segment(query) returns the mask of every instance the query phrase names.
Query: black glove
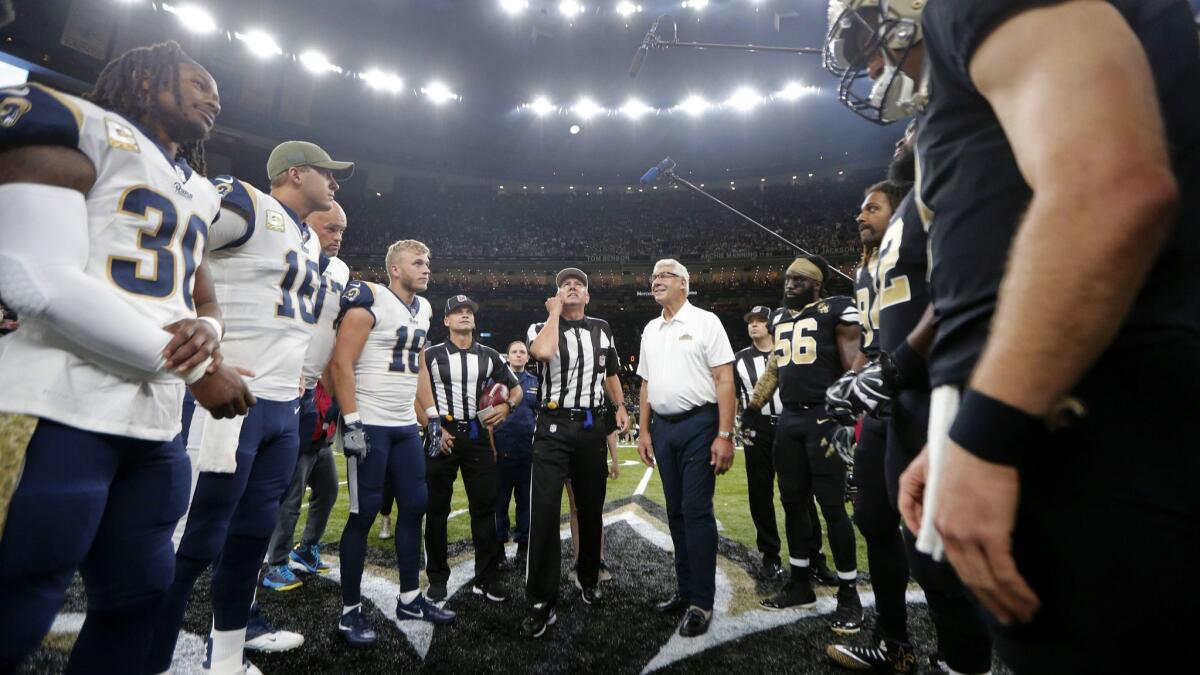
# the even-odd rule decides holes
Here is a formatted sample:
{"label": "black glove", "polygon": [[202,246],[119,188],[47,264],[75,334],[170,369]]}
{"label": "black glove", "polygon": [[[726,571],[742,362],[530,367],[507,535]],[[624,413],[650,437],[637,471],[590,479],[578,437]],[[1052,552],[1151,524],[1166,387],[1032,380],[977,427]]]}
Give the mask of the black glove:
{"label": "black glove", "polygon": [[344,455],[349,458],[351,457],[364,461],[369,452],[370,448],[361,420],[350,423],[345,423],[342,430],[342,443]]}
{"label": "black glove", "polygon": [[821,446],[826,448],[825,456],[830,457],[835,454],[849,467],[854,465],[854,455],[857,444],[854,427],[837,425],[828,436],[821,441]]}
{"label": "black glove", "polygon": [[840,425],[854,425],[856,415],[849,397],[857,374],[852,371],[847,372],[826,389],[826,410]]}
{"label": "black glove", "polygon": [[431,418],[425,429],[424,439],[426,446],[426,451],[429,457],[436,457],[442,454],[442,428],[439,418]]}
{"label": "black glove", "polygon": [[860,371],[854,381],[849,393],[849,399],[854,413],[873,414],[881,405],[891,400],[894,391],[885,381],[883,368],[878,361],[873,361]]}

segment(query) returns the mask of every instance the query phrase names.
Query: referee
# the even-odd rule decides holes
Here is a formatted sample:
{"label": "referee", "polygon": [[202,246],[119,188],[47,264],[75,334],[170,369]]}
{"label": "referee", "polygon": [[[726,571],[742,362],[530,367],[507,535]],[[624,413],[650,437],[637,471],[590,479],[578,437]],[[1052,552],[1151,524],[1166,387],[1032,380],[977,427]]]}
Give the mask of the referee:
{"label": "referee", "polygon": [[556,621],[555,609],[560,579],[560,523],[562,494],[565,481],[571,480],[579,516],[579,553],[577,569],[583,603],[594,604],[600,596],[597,586],[601,551],[602,513],[608,473],[605,421],[605,392],[615,409],[619,429],[629,428],[622,387],[618,378],[619,361],[608,322],[585,316],[584,310],[589,299],[587,274],[576,268],[565,268],[556,275],[557,294],[544,303],[549,313],[545,322],[531,325],[528,335],[531,355],[542,363],[538,415],[535,434],[531,494],[531,517],[526,586],[529,611],[520,628],[524,636],[538,638]]}
{"label": "referee", "polygon": [[[444,323],[451,333],[446,341],[427,348],[423,354],[436,410],[425,410],[431,422],[440,421],[441,433],[429,435],[435,445],[428,449],[426,475],[429,496],[425,529],[426,569],[429,585],[426,596],[433,601],[445,600],[450,572],[447,557],[447,525],[455,479],[461,468],[467,496],[475,558],[475,575],[471,591],[493,602],[504,602],[510,597],[497,578],[503,553],[496,533],[494,518],[495,508],[496,462],[489,438],[490,428],[504,421],[522,399],[522,390],[516,378],[494,349],[474,341],[476,303],[464,295],[455,295],[446,301]],[[505,384],[510,389],[506,403],[489,408],[480,418],[477,403],[488,380]]]}

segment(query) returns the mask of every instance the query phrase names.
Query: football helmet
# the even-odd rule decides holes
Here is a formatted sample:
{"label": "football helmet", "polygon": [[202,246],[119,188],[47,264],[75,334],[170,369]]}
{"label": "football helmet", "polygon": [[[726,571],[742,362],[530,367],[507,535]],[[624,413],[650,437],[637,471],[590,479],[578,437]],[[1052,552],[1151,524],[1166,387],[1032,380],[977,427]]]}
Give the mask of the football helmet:
{"label": "football helmet", "polygon": [[[920,18],[926,0],[830,0],[828,8],[829,28],[823,49],[823,66],[839,80],[838,99],[851,110],[868,120],[880,124],[889,124],[917,113],[924,106],[926,83],[917,84],[900,70],[913,49],[923,39]],[[870,77],[871,61],[876,53],[882,58],[882,72],[873,82]]]}

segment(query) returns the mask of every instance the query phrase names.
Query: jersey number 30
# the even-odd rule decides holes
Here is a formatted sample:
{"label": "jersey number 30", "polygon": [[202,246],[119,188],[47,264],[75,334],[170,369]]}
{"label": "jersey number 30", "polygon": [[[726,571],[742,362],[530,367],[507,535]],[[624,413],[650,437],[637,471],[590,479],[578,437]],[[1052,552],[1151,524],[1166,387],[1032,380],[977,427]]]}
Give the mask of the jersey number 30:
{"label": "jersey number 30", "polygon": [[155,256],[149,273],[143,273],[144,259],[110,256],[108,260],[109,276],[118,287],[130,293],[161,299],[172,297],[177,289],[181,289],[186,307],[194,310],[193,292],[193,278],[197,265],[196,252],[198,246],[207,235],[207,224],[195,214],[187,219],[180,246],[183,262],[182,275],[178,274],[175,251],[172,247],[180,226],[177,210],[169,198],[146,186],[139,186],[126,191],[120,199],[119,212],[149,222],[153,211],[157,213],[158,225],[151,230],[152,222],[142,228],[137,239],[138,248]]}

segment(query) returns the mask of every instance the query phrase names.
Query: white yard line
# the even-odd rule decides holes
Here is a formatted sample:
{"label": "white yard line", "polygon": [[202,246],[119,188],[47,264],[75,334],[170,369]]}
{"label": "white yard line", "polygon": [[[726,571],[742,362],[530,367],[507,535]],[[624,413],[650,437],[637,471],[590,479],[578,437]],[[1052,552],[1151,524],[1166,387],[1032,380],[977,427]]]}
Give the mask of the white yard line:
{"label": "white yard line", "polygon": [[645,473],[636,488],[633,494],[636,496],[643,495],[648,485],[650,479],[653,474],[653,468],[647,468]]}

